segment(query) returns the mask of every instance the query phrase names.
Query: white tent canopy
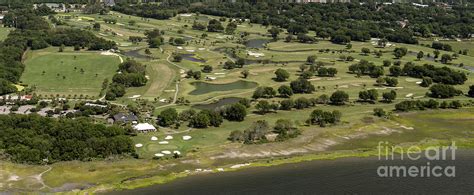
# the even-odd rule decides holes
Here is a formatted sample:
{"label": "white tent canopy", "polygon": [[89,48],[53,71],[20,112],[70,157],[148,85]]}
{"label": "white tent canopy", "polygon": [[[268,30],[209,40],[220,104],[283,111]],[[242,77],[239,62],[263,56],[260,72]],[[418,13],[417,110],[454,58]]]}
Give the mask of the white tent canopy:
{"label": "white tent canopy", "polygon": [[141,132],[146,131],[156,131],[157,129],[152,125],[148,123],[140,123],[136,125],[135,124],[134,129]]}

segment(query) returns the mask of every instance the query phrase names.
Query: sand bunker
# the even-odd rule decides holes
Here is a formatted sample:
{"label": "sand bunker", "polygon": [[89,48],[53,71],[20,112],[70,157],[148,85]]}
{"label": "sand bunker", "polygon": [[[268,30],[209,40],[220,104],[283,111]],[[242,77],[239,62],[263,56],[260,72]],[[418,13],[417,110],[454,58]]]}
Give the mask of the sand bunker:
{"label": "sand bunker", "polygon": [[249,164],[251,163],[246,163],[244,164],[239,164],[231,166],[230,168],[234,169],[243,167],[251,165]]}
{"label": "sand bunker", "polygon": [[137,144],[134,146],[138,148],[143,147],[143,144],[139,144],[141,143]]}
{"label": "sand bunker", "polygon": [[182,139],[186,141],[191,139],[192,137],[187,135],[185,136],[183,136]]}
{"label": "sand bunker", "polygon": [[165,151],[161,151],[161,153],[169,155],[170,153],[171,155],[171,152],[167,150],[163,150]]}
{"label": "sand bunker", "polygon": [[165,140],[172,140],[173,138],[174,137],[169,135],[165,137]]}
{"label": "sand bunker", "polygon": [[152,137],[151,138],[152,141],[157,141],[158,139],[158,138],[154,136]]}
{"label": "sand bunker", "polygon": [[257,58],[265,56],[265,54],[261,53],[254,52],[250,51],[247,51],[247,54],[251,56],[253,56]]}
{"label": "sand bunker", "polygon": [[163,157],[164,155],[165,154],[157,153],[156,152],[155,157]]}
{"label": "sand bunker", "polygon": [[408,127],[401,125],[403,126],[399,126],[402,128],[408,130],[414,130],[414,128],[412,127]]}
{"label": "sand bunker", "polygon": [[421,79],[411,78],[406,78],[405,81],[410,82],[416,82],[421,81]]}
{"label": "sand bunker", "polygon": [[169,142],[167,141],[160,141],[159,144],[164,145],[169,144]]}
{"label": "sand bunker", "polygon": [[338,77],[333,77],[335,78],[328,78],[325,80],[331,81],[335,80],[339,80],[342,78]]}
{"label": "sand bunker", "polygon": [[415,94],[412,93],[407,94],[405,97],[407,97],[408,98],[413,96]]}

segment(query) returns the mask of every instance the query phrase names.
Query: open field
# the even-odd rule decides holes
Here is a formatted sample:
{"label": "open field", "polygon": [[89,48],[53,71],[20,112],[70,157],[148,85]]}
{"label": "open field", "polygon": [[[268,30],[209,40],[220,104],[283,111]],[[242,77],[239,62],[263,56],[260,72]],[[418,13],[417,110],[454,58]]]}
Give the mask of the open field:
{"label": "open field", "polygon": [[64,52],[58,52],[58,48],[49,48],[44,50],[31,51],[27,54],[28,56],[25,62],[25,71],[21,79],[22,82],[30,86],[36,86],[37,94],[50,95],[81,95],[98,96],[102,86],[102,82],[107,78],[109,82],[120,64],[120,58],[116,56],[106,56],[102,55],[98,52],[74,52],[69,49]]}
{"label": "open field", "polygon": [[[311,94],[295,94],[292,98],[316,98],[323,94],[330,95],[339,89],[349,93],[350,102],[343,106],[318,105],[307,109],[275,112],[264,115],[256,114],[254,101],[244,122],[225,122],[219,127],[200,129],[189,128],[186,122],[177,127],[159,128],[158,132],[142,134],[132,137],[133,142],[144,146],[135,148],[140,159],[110,159],[103,161],[79,162],[61,162],[47,166],[32,166],[3,163],[0,167],[0,189],[16,189],[58,191],[93,187],[89,191],[119,188],[130,188],[162,182],[198,172],[192,170],[224,168],[231,171],[231,165],[250,162],[263,166],[278,162],[294,162],[301,160],[368,155],[380,140],[386,140],[396,144],[433,145],[453,140],[459,141],[461,146],[473,148],[474,109],[440,110],[395,115],[390,119],[384,119],[373,116],[373,108],[381,108],[391,112],[397,102],[414,99],[427,100],[428,89],[418,85],[419,79],[404,76],[398,77],[399,85],[394,88],[377,86],[375,79],[368,76],[358,76],[348,73],[348,66],[361,60],[367,60],[381,66],[384,60],[397,61],[392,54],[394,47],[405,47],[411,52],[400,60],[404,64],[409,61],[419,65],[427,63],[440,67],[445,66],[468,73],[469,80],[463,85],[454,86],[465,93],[474,82],[472,73],[455,65],[462,63],[466,66],[474,66],[474,56],[461,56],[446,66],[430,58],[416,59],[416,52],[433,53],[433,49],[419,45],[396,44],[386,48],[379,48],[370,42],[352,42],[352,49],[344,52],[345,46],[322,40],[314,44],[306,44],[295,42],[287,43],[282,40],[288,35],[282,31],[278,41],[271,42],[259,49],[247,48],[242,42],[254,39],[270,39],[265,27],[245,22],[238,26],[236,33],[249,32],[249,36],[242,40],[238,36],[207,32],[207,38],[201,38],[203,31],[194,30],[190,27],[195,19],[206,24],[213,17],[204,15],[185,17],[175,17],[169,20],[146,19],[112,12],[107,16],[71,13],[72,19],[65,20],[70,26],[82,28],[89,27],[96,22],[101,23],[101,30],[92,32],[98,36],[117,42],[123,58],[132,58],[146,65],[148,83],[142,87],[127,89],[127,94],[115,102],[125,105],[134,104],[133,95],[151,101],[156,109],[150,114],[155,117],[166,108],[175,108],[179,112],[190,108],[194,105],[211,103],[226,97],[250,98],[257,86],[269,86],[276,89],[297,79],[301,75],[300,67],[309,55],[317,55],[316,61],[324,62],[326,67],[334,67],[339,71],[335,77],[313,77],[309,79],[317,91]],[[73,52],[70,47],[60,54],[57,47],[29,52],[25,61],[26,69],[21,79],[24,84],[36,85],[36,93],[47,95],[81,95],[98,96],[104,78],[111,79],[120,61],[117,56],[104,56],[97,52]],[[227,141],[230,131],[245,130],[258,120],[266,120],[272,125],[279,119],[291,119],[303,133],[299,137],[282,142],[247,145]],[[164,37],[166,42],[172,37],[181,37],[187,39],[186,44],[178,46],[167,43],[158,48],[150,49],[151,54],[145,54],[146,42],[134,44],[129,41],[129,36],[142,36],[145,31],[155,28],[166,31]],[[338,110],[343,113],[341,124],[324,128],[304,125],[314,108],[329,111]],[[373,104],[357,102],[359,90],[376,89],[380,95],[393,89],[398,93],[397,100],[390,104],[378,102]],[[212,65],[212,73],[203,73],[200,81],[183,77],[187,70],[199,71],[203,65]],[[233,52],[239,57],[247,60],[248,64],[241,68],[225,70],[221,64],[237,60],[229,54]],[[290,72],[290,78],[283,82],[274,82],[275,72],[279,67]],[[163,151],[179,151],[183,157],[175,159],[169,154],[165,159],[153,160],[154,155]],[[189,101],[189,106],[155,101],[159,99],[173,100],[175,95]],[[194,55],[179,62],[172,62],[172,53]],[[225,85],[236,82],[256,84],[251,87],[235,85],[232,89],[220,90]],[[209,84],[205,93],[195,93],[197,81]],[[372,53],[364,56],[360,52],[362,48],[384,52],[380,58]],[[341,55],[355,57],[353,62],[339,61]],[[473,98],[458,96],[447,101],[460,100],[465,103]],[[117,24],[105,24],[104,18],[117,18]],[[472,44],[460,44],[453,47],[471,49]],[[247,78],[243,78],[240,72],[245,69],[251,73]],[[266,100],[277,103],[284,98],[277,97]],[[190,140],[184,141],[182,136],[192,136]],[[249,54],[264,54],[258,58]],[[129,25],[130,20],[137,21],[134,25]],[[173,136],[173,139],[165,140],[165,136]],[[316,157],[306,157],[312,155],[323,155]],[[384,73],[388,74],[387,66]]]}

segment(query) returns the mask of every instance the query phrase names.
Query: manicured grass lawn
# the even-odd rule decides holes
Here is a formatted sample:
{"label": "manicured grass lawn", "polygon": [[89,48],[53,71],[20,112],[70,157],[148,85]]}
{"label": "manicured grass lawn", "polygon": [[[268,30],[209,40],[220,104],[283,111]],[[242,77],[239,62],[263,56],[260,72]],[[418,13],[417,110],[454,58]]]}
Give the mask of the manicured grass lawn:
{"label": "manicured grass lawn", "polygon": [[106,56],[102,55],[98,52],[74,52],[69,49],[64,52],[58,52],[58,48],[49,48],[44,50],[30,51],[25,62],[26,67],[21,79],[22,82],[31,86],[36,86],[36,93],[46,95],[81,95],[98,96],[103,82],[106,77],[110,82],[117,69],[120,62],[118,56]]}
{"label": "manicured grass lawn", "polygon": [[[474,41],[470,41],[464,40],[462,41],[441,41],[441,43],[444,43],[448,44],[452,46],[454,52],[458,52],[459,50],[463,50],[467,49],[468,51],[468,55],[469,55],[474,57]],[[421,41],[421,43],[431,45],[433,41],[429,41],[425,40],[427,41]]]}
{"label": "manicured grass lawn", "polygon": [[11,30],[11,28],[1,27],[0,28],[0,41],[2,41],[6,39]]}

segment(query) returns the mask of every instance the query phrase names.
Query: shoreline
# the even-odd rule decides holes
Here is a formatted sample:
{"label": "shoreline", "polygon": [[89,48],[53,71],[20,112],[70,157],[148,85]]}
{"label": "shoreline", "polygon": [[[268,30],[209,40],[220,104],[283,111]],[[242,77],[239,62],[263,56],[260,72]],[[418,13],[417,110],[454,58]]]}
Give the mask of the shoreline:
{"label": "shoreline", "polygon": [[[83,191],[75,191],[81,193],[105,193],[105,194],[127,190],[132,190],[149,187],[156,185],[161,185],[176,181],[176,180],[185,178],[191,176],[205,175],[226,172],[232,172],[245,170],[251,168],[255,168],[272,167],[282,165],[295,164],[313,161],[328,160],[335,160],[349,158],[370,158],[378,155],[378,150],[374,149],[361,149],[359,150],[349,150],[326,152],[314,154],[305,154],[288,157],[275,157],[251,160],[246,164],[229,164],[222,166],[205,169],[198,171],[190,171],[174,172],[167,175],[158,175],[146,178],[144,178],[127,181],[129,183],[113,184],[104,184],[87,189]],[[420,143],[400,146],[406,149],[411,146],[416,146],[422,148],[423,151],[430,147],[440,146],[442,142],[434,142]],[[458,147],[462,150],[473,150],[474,148],[468,147]],[[232,168],[232,166],[237,166],[239,167]],[[243,166],[239,166],[237,165],[245,165]]]}

